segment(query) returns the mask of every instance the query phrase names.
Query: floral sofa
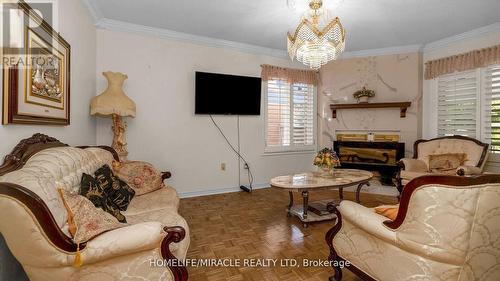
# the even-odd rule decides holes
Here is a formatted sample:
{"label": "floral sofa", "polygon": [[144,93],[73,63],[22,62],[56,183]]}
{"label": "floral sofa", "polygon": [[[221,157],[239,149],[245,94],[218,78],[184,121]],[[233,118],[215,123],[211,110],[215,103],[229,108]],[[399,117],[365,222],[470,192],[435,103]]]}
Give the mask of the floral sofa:
{"label": "floral sofa", "polygon": [[334,269],[334,276],[329,280],[338,281],[342,280],[342,267],[350,270],[363,280],[398,281],[436,280],[443,281],[467,281],[471,280],[494,281],[500,280],[500,175],[488,175],[465,177],[437,175],[428,175],[411,180],[404,188],[396,218],[392,221],[376,213],[371,209],[347,200],[342,201],[339,206],[330,205],[329,209],[335,212],[338,218],[336,224],[326,233],[326,241],[330,249],[329,258]]}
{"label": "floral sofa", "polygon": [[[82,148],[70,147],[53,138],[41,134],[37,134],[32,137],[21,141],[0,167],[0,230],[13,254],[20,263],[31,280],[187,280],[187,270],[178,261],[185,259],[190,242],[187,222],[177,213],[179,201],[176,191],[170,187],[165,187],[153,192],[134,197],[125,214],[128,222],[127,226],[106,232],[79,246],[78,252],[83,264],[80,268],[74,266],[77,250],[77,246],[69,236],[67,220],[68,214],[56,189],[61,188],[70,193],[78,192],[82,173],[91,173],[105,164],[111,165],[114,159],[119,160],[116,153],[111,147],[86,147]],[[168,177],[170,173],[163,173],[163,179]]]}

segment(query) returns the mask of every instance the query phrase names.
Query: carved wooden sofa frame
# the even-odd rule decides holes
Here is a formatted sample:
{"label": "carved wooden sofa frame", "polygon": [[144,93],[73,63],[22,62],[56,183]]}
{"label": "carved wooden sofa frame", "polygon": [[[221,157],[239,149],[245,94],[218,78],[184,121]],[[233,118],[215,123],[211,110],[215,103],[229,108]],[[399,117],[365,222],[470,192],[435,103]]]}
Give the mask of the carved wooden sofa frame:
{"label": "carved wooden sofa frame", "polygon": [[[464,136],[455,135],[453,136],[448,136],[430,139],[420,139],[415,141],[413,149],[414,152],[413,159],[418,159],[418,148],[419,144],[432,141],[444,139],[458,139],[472,141],[478,145],[483,146],[483,150],[480,159],[475,167],[482,167],[486,158],[488,153],[488,149],[489,145],[482,142],[476,139]],[[398,170],[396,177],[396,187],[401,195],[404,186],[402,182],[401,171],[405,170],[405,165],[403,161],[397,162]],[[462,168],[457,171],[457,176],[464,176],[465,172]]]}
{"label": "carved wooden sofa frame", "polygon": [[[409,182],[404,189],[400,200],[398,213],[396,218],[394,221],[388,220],[383,222],[386,227],[393,230],[397,229],[404,223],[407,214],[410,200],[412,195],[419,187],[430,184],[453,186],[471,186],[471,187],[489,183],[500,183],[500,175],[491,174],[485,175],[469,177],[462,177],[442,175],[431,175],[419,177]],[[342,225],[342,216],[334,204],[329,204],[327,209],[331,212],[334,212],[337,216],[336,224],[325,234],[325,241],[329,248],[329,255],[328,260],[330,261],[334,271],[334,275],[330,277],[330,281],[342,281],[342,269],[339,265],[339,263],[345,264],[346,260],[337,254],[333,246],[333,239],[341,229]],[[355,266],[351,264],[345,268],[347,268],[353,273],[361,279],[367,281],[377,281]]]}
{"label": "carved wooden sofa frame", "polygon": [[[77,253],[77,245],[67,236],[61,231],[49,209],[42,199],[38,195],[26,188],[15,184],[0,182],[0,195],[7,196],[19,201],[27,207],[38,222],[47,237],[55,246],[64,251],[71,253]],[[31,137],[20,141],[9,155],[5,157],[4,162],[0,167],[0,176],[5,174],[22,168],[28,159],[36,153],[48,148],[69,146],[56,139],[42,134],[36,134]],[[169,247],[171,243],[178,243],[184,239],[185,235],[185,228],[178,226],[166,227],[163,229],[167,234],[161,243],[161,254],[163,259],[167,261],[168,267],[171,271],[175,281],[183,281],[188,280],[188,272],[186,266],[181,266],[181,262],[176,262],[177,258],[172,254]],[[107,150],[112,153],[115,160],[119,160],[117,152],[112,148],[108,146],[79,146],[78,148],[96,147]],[[163,172],[162,176],[163,181],[171,177],[171,172]],[[80,243],[80,250],[84,249],[86,245]]]}

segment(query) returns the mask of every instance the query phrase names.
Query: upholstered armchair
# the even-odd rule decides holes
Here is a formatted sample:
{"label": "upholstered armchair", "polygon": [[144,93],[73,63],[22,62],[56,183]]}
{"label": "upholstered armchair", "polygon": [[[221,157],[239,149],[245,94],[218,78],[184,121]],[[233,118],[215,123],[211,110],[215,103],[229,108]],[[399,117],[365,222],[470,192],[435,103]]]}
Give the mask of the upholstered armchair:
{"label": "upholstered armchair", "polygon": [[464,155],[462,163],[447,173],[462,176],[478,175],[482,174],[488,153],[488,145],[472,138],[461,136],[448,136],[427,140],[417,140],[414,144],[414,154],[413,158],[403,158],[398,162],[399,170],[396,177],[397,187],[400,193],[405,185],[411,180],[420,176],[441,173],[439,169],[434,169],[429,160],[436,156],[448,154],[460,154]]}
{"label": "upholstered armchair", "polygon": [[338,216],[336,224],[326,235],[326,241],[330,249],[329,259],[334,269],[334,275],[329,279],[338,281],[342,279],[342,265],[364,280],[402,281],[429,280],[465,281],[474,280],[491,281],[500,280],[500,175],[485,175],[474,177],[466,177],[431,175],[417,178],[409,182],[403,191],[397,216],[393,222],[376,213],[371,209],[350,201],[342,201],[339,206],[329,206]]}

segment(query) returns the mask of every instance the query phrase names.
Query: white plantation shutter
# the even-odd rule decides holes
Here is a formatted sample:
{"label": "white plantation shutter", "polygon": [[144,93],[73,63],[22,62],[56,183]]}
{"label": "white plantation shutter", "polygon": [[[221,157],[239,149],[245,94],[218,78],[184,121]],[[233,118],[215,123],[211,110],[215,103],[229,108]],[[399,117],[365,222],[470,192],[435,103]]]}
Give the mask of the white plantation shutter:
{"label": "white plantation shutter", "polygon": [[267,84],[267,133],[266,144],[270,147],[290,146],[290,120],[291,114],[290,85],[285,80],[277,79],[275,80],[269,80]]}
{"label": "white plantation shutter", "polygon": [[315,135],[316,131],[314,86],[306,84],[298,83],[291,84],[285,80],[281,79],[272,79],[267,82],[267,96],[266,100],[267,104],[266,117],[266,151],[270,152],[281,151],[286,151],[309,150],[315,149]]}
{"label": "white plantation shutter", "polygon": [[296,145],[314,145],[314,94],[313,87],[306,84],[295,84],[292,86],[293,94],[293,129],[292,142]]}
{"label": "white plantation shutter", "polygon": [[483,116],[482,128],[483,132],[482,137],[484,141],[491,144],[490,147],[491,152],[500,153],[500,65],[493,65],[483,69],[482,75],[482,80],[483,88],[482,86],[483,96],[482,94],[483,106],[482,108]]}
{"label": "white plantation shutter", "polygon": [[479,89],[477,76],[475,71],[471,71],[452,75],[440,77],[438,80],[438,136],[461,135],[475,138],[479,137],[479,133],[480,129],[478,123],[480,117],[478,113],[478,93]]}

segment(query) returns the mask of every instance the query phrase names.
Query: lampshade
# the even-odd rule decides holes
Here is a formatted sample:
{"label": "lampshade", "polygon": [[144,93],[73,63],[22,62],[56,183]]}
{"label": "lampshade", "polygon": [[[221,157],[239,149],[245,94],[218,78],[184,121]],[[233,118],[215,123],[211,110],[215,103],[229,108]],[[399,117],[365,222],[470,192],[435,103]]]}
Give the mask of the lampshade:
{"label": "lampshade", "polygon": [[124,81],[128,78],[127,75],[119,72],[113,72],[109,71],[102,74],[107,78],[108,86],[104,92],[92,99],[91,104],[91,115],[109,116],[114,114],[125,117],[135,117],[136,113],[136,106],[134,101],[127,97],[122,88]]}

